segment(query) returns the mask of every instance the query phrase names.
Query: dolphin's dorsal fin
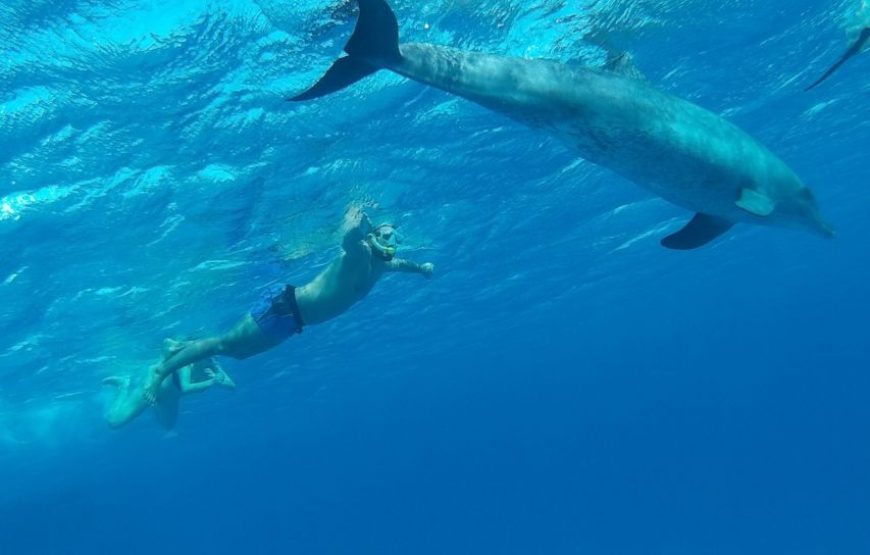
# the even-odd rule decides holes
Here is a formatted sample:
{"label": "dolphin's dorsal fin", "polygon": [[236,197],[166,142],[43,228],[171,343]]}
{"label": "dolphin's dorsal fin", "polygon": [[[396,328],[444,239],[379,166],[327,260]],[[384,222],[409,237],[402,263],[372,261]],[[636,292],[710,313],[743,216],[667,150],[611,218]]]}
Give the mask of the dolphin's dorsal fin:
{"label": "dolphin's dorsal fin", "polygon": [[639,70],[635,64],[633,56],[630,53],[622,51],[615,51],[607,50],[607,59],[603,69],[629,78],[640,80],[645,79],[645,75]]}
{"label": "dolphin's dorsal fin", "polygon": [[735,202],[738,207],[754,215],[762,217],[770,215],[774,210],[776,206],[775,202],[767,196],[751,189],[745,188],[741,190],[740,198]]}
{"label": "dolphin's dorsal fin", "polygon": [[680,250],[690,250],[703,246],[728,231],[734,223],[719,217],[697,212],[694,217],[680,230],[668,236],[661,240],[661,245],[669,249]]}

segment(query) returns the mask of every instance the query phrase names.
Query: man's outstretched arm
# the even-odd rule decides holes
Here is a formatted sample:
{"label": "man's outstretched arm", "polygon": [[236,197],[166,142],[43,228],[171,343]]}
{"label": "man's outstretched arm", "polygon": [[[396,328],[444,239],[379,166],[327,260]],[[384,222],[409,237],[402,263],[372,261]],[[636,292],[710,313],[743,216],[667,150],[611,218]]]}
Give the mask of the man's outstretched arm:
{"label": "man's outstretched arm", "polygon": [[417,263],[404,259],[394,258],[387,263],[387,271],[411,273],[417,273],[429,278],[431,278],[434,271],[434,264],[430,263],[417,264]]}

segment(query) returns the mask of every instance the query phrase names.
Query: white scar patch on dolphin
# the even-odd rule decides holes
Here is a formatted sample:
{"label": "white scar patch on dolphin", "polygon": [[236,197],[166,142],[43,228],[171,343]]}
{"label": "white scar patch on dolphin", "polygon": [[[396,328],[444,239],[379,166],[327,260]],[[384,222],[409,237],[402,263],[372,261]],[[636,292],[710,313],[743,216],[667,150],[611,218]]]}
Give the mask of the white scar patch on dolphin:
{"label": "white scar patch on dolphin", "polygon": [[355,29],[344,49],[347,55],[339,58],[315,85],[289,100],[306,101],[336,92],[383,68],[408,78],[464,98],[529,126],[544,130],[573,147],[584,159],[610,170],[670,202],[696,213],[684,228],[660,241],[667,248],[682,250],[695,249],[721,236],[738,222],[799,228],[832,238],[834,231],[822,218],[813,193],[785,163],[741,129],[712,112],[657,89],[630,70],[632,63],[615,63],[604,69],[576,67],[545,60],[531,60],[478,53],[421,43],[399,44],[398,22],[386,0],[357,0],[360,15]]}

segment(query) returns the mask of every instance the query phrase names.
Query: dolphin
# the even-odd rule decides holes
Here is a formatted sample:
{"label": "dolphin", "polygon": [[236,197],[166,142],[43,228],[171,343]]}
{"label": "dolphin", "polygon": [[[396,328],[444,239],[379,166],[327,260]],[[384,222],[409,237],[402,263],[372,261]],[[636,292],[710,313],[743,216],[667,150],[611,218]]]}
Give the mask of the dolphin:
{"label": "dolphin", "polygon": [[819,78],[810,85],[804,89],[805,92],[815,88],[829,77],[847,61],[854,56],[861,52],[870,39],[870,27],[864,27],[859,33],[857,38],[854,42],[828,70]]}
{"label": "dolphin", "polygon": [[832,238],[834,231],[822,218],[813,193],[786,164],[742,130],[712,112],[655,88],[644,80],[623,72],[583,68],[544,60],[530,60],[463,51],[429,44],[411,43],[399,45],[398,21],[386,0],[357,0],[359,11],[358,23],[344,50],[347,55],[339,58],[313,87],[288,100],[305,101],[334,93],[383,68],[466,99],[532,127],[543,129],[574,147],[584,159],[613,171],[676,205],[696,213],[683,228],[660,241],[667,249],[690,250],[709,243],[740,222],[799,228]]}

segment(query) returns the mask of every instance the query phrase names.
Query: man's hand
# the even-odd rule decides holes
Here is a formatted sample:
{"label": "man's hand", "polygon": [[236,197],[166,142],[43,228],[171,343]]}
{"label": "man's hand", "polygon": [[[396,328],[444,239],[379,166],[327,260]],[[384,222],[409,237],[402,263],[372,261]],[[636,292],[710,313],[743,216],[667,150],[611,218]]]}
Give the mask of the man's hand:
{"label": "man's hand", "polygon": [[224,377],[225,375],[221,372],[217,372],[211,368],[206,368],[205,372],[209,379],[211,379],[214,383],[219,384],[223,384],[225,380]]}
{"label": "man's hand", "polygon": [[362,207],[356,205],[352,205],[348,209],[345,215],[344,227],[346,232],[352,230],[359,229],[363,235],[369,232],[372,227],[371,221],[368,216],[364,211]]}
{"label": "man's hand", "polygon": [[427,278],[427,279],[431,279],[434,272],[435,267],[433,263],[426,262],[420,265],[420,270],[423,276]]}
{"label": "man's hand", "polygon": [[367,234],[371,231],[372,227],[370,220],[360,207],[356,206],[351,206],[345,215],[345,219],[342,226],[342,231],[343,235],[342,246],[346,253],[359,256],[368,254],[368,250],[364,247],[363,243]]}

